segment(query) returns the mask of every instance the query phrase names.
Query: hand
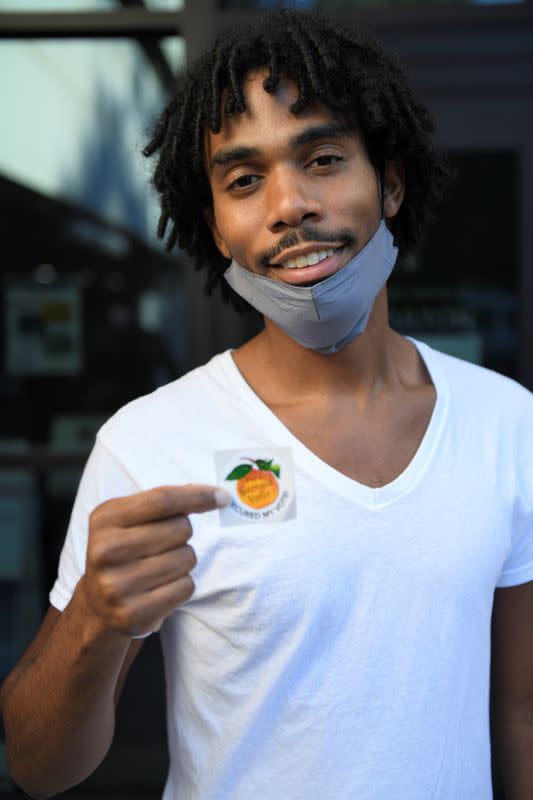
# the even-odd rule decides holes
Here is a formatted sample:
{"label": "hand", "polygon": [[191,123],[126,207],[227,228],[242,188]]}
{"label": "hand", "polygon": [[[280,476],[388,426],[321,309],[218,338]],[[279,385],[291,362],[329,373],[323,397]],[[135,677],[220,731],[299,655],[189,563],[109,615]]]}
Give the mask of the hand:
{"label": "hand", "polygon": [[222,490],[210,486],[187,485],[178,487],[163,486],[129,496],[110,500],[98,506],[90,515],[86,570],[84,588],[88,604],[106,627],[126,636],[137,636],[158,630],[164,618],[193,595],[194,583],[189,573],[197,563],[193,548],[187,543],[193,533],[188,514],[208,511],[227,505],[231,498]]}

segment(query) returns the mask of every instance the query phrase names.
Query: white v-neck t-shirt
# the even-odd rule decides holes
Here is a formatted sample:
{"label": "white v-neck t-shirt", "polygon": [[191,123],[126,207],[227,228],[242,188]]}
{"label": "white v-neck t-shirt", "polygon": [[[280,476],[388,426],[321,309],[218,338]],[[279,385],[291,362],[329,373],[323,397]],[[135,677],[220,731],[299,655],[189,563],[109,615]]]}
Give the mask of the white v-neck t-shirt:
{"label": "white v-neck t-shirt", "polygon": [[215,453],[240,448],[243,454],[268,452],[269,448],[290,448],[294,464],[295,517],[279,521],[221,526],[218,510],[191,517],[197,564],[192,573],[196,587],[193,596],[166,619],[161,630],[165,664],[170,767],[163,800],[450,800],[487,800],[492,797],[489,722],[490,633],[494,589],[533,581],[533,395],[510,379],[439,352],[414,339],[436,388],[436,405],[419,449],[405,471],[385,487],[371,488],[340,474],[305,447],[249,388],[228,350],[180,379],[123,407],[100,431],[79,488],[50,603],[63,611],[84,569],[89,513],[102,501],[165,484],[216,483]]}

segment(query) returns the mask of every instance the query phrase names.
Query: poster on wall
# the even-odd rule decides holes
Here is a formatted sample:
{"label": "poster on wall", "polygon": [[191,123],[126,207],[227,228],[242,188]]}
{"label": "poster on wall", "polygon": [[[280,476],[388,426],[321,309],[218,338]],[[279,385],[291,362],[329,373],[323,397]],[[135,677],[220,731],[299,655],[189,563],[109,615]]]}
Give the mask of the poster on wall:
{"label": "poster on wall", "polygon": [[58,376],[79,374],[82,368],[81,341],[81,304],[79,287],[72,285],[43,286],[36,283],[13,283],[6,286],[5,295],[7,328],[6,333],[6,364],[8,373],[17,376]]}

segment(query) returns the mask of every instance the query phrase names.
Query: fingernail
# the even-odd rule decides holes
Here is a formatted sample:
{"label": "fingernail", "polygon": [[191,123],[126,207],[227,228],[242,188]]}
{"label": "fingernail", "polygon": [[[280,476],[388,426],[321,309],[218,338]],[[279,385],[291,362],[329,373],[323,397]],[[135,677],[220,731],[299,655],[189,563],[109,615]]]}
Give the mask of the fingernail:
{"label": "fingernail", "polygon": [[214,493],[214,497],[217,507],[221,508],[227,506],[231,501],[231,495],[223,489],[217,488]]}

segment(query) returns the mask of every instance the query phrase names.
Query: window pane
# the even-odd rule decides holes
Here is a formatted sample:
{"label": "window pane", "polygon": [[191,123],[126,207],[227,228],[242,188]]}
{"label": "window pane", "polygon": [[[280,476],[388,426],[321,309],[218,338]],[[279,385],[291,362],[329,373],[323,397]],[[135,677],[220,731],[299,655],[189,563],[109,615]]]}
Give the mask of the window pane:
{"label": "window pane", "polygon": [[264,9],[287,8],[304,10],[309,9],[319,9],[326,12],[338,10],[355,9],[362,7],[410,7],[453,5],[514,4],[525,2],[525,0],[221,0],[221,7],[228,9]]}
{"label": "window pane", "polygon": [[145,6],[155,9],[160,10],[180,10],[184,8],[184,0],[144,0]]}
{"label": "window pane", "polygon": [[119,4],[119,0],[12,0],[0,0],[0,11],[26,12],[31,11],[41,12],[50,11],[84,11],[103,10],[114,8]]}
{"label": "window pane", "polygon": [[[140,152],[167,97],[142,43],[129,39],[77,40],[6,41],[0,44],[0,89],[5,117],[9,122],[0,133],[0,229],[5,248],[5,278],[1,300],[6,317],[0,374],[10,388],[10,410],[0,428],[0,437],[18,437],[49,444],[58,430],[68,430],[71,440],[75,428],[58,428],[53,415],[86,414],[93,420],[111,414],[118,406],[179,374],[183,347],[183,323],[178,254],[168,256],[156,236],[159,207],[149,183],[150,167]],[[171,36],[159,43],[173,73],[184,66],[184,41]],[[39,390],[47,383],[51,392],[46,403],[33,410],[30,384]]]}
{"label": "window pane", "polygon": [[[114,9],[125,6],[118,0],[0,0],[0,11],[32,11],[41,12],[64,11],[97,11]],[[161,10],[181,10],[184,6],[184,0],[144,0],[144,4],[148,9]]]}
{"label": "window pane", "polygon": [[[164,93],[148,59],[138,43],[130,40],[77,40],[70,41],[5,41],[0,44],[0,89],[3,99],[3,115],[11,122],[1,128],[0,170],[9,177],[46,194],[88,206],[107,219],[130,226],[138,234],[153,239],[155,209],[151,208],[146,187],[147,169],[140,152],[153,120],[163,103]],[[183,39],[167,38],[162,43],[163,50],[173,58],[173,72],[184,65]]]}
{"label": "window pane", "polygon": [[174,74],[182,71],[184,67],[186,55],[184,38],[180,38],[175,36],[168,36],[170,37],[165,37],[160,40],[160,45],[171,69]]}

